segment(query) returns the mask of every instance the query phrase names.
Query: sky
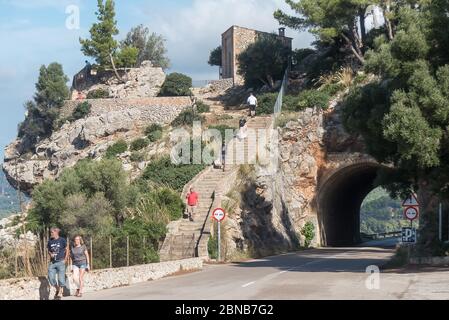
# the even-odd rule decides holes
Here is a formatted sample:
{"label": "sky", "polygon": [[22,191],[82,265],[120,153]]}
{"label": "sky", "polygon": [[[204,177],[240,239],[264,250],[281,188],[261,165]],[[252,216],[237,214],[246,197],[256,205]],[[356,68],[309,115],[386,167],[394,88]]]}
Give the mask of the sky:
{"label": "sky", "polygon": [[[32,98],[39,68],[43,64],[47,65],[52,62],[59,62],[70,79],[83,67],[86,59],[80,51],[79,37],[88,38],[90,26],[97,20],[95,15],[97,0],[0,0],[0,162],[2,162],[4,147],[16,138],[18,124],[24,119],[24,102]],[[195,80],[212,80],[218,78],[218,69],[207,65],[210,50],[221,44],[221,34],[233,25],[237,25],[274,33],[280,27],[273,17],[273,12],[279,8],[291,13],[290,9],[284,0],[116,0],[116,18],[120,32],[116,39],[121,40],[132,27],[143,24],[152,31],[165,36],[171,67],[167,72],[181,72],[189,75]],[[293,44],[295,48],[309,47],[314,38],[310,33],[287,29],[287,36],[294,38]],[[79,19],[73,14],[79,11]]]}

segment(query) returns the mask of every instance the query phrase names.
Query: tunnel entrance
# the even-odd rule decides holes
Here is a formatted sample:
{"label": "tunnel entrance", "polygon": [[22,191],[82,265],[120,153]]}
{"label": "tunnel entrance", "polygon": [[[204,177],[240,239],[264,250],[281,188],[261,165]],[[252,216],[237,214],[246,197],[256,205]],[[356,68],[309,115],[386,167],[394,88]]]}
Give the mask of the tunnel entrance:
{"label": "tunnel entrance", "polygon": [[376,188],[375,181],[378,172],[382,166],[378,164],[369,162],[350,165],[339,170],[332,174],[323,184],[319,189],[318,198],[318,217],[320,226],[322,245],[327,246],[352,246],[361,243],[360,230],[360,210],[362,203],[365,198],[372,190]]}

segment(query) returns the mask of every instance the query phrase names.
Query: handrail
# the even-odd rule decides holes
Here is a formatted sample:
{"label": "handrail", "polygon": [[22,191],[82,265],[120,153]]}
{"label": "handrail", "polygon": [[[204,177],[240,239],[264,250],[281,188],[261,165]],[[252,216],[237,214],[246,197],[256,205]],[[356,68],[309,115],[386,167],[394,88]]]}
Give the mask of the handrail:
{"label": "handrail", "polygon": [[206,226],[209,221],[209,219],[211,212],[213,208],[216,197],[216,190],[214,190],[213,195],[212,193],[211,200],[212,200],[205,219],[203,225],[201,229],[200,234],[197,241],[195,245],[194,252],[195,250],[195,256],[199,256],[199,251],[198,249],[205,230]]}
{"label": "handrail", "polygon": [[283,98],[286,93],[288,85],[289,77],[291,66],[291,57],[289,57],[289,60],[288,65],[284,73],[280,90],[274,106],[274,110],[273,115],[274,113],[274,118],[278,118],[277,117],[282,111]]}

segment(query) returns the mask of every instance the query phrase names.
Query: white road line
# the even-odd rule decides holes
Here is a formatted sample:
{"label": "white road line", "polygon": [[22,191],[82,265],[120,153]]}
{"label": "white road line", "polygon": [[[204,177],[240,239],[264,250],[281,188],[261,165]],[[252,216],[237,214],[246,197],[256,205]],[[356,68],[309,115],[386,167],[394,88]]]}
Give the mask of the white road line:
{"label": "white road line", "polygon": [[255,281],[251,282],[250,282],[244,285],[242,285],[242,289],[243,288],[247,287],[255,283]]}

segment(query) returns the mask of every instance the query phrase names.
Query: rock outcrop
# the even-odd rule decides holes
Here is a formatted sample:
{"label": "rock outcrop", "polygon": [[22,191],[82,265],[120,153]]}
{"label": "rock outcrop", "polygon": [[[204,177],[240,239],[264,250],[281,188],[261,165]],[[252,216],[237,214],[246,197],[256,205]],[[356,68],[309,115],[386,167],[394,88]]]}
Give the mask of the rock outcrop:
{"label": "rock outcrop", "polygon": [[73,86],[74,93],[72,98],[76,99],[79,93],[86,95],[91,91],[102,89],[109,93],[110,98],[135,98],[156,97],[166,78],[166,76],[162,68],[158,67],[154,67],[150,61],[144,61],[139,68],[134,68],[123,70],[119,70],[119,74],[123,81],[118,80],[113,71],[103,71],[93,75],[84,69],[74,77]]}
{"label": "rock outcrop", "polygon": [[190,99],[186,97],[169,99],[165,98],[159,103],[157,98],[152,100],[149,106],[145,99],[139,103],[134,100],[123,100],[112,109],[107,109],[101,114],[94,110],[90,116],[72,123],[67,122],[49,138],[42,141],[36,146],[36,152],[31,155],[18,156],[18,149],[21,141],[16,141],[6,147],[3,169],[9,181],[15,186],[20,185],[22,190],[29,193],[34,186],[49,178],[56,178],[63,169],[75,165],[79,160],[87,158],[95,159],[103,156],[107,148],[120,138],[129,141],[142,136],[143,129],[150,124],[155,123],[164,125],[170,123],[186,108],[190,106]]}

